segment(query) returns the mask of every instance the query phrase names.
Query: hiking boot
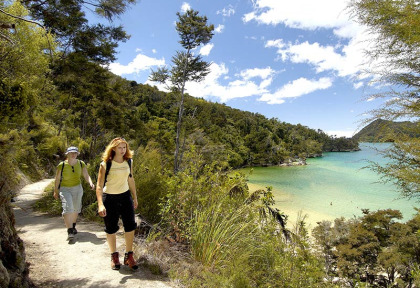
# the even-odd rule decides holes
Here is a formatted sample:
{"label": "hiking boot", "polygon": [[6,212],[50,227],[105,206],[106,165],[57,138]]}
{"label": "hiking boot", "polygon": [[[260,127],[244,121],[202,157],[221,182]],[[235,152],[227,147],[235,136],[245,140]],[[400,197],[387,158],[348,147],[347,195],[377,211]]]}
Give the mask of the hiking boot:
{"label": "hiking boot", "polygon": [[77,231],[75,227],[76,225],[76,223],[73,223],[73,229],[72,227],[73,231],[73,234],[77,234]]}
{"label": "hiking boot", "polygon": [[134,270],[138,269],[138,266],[135,260],[134,261],[133,252],[131,251],[127,253],[125,253],[124,261],[124,265],[130,266],[128,267],[133,270]]}
{"label": "hiking boot", "polygon": [[114,270],[119,270],[121,266],[121,265],[119,261],[119,253],[117,252],[115,252],[111,254],[111,268]]}
{"label": "hiking boot", "polygon": [[67,240],[72,240],[75,236],[73,230],[73,228],[68,228],[68,236]]}

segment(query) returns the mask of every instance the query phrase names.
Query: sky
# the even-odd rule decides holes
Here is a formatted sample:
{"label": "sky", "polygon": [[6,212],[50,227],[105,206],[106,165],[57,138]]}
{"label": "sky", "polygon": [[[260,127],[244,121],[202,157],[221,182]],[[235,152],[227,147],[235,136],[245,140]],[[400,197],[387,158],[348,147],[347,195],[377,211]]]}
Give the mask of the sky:
{"label": "sky", "polygon": [[116,62],[109,64],[110,71],[127,79],[160,87],[157,83],[148,81],[151,71],[164,66],[171,68],[171,58],[182,49],[175,27],[178,12],[183,13],[189,8],[208,18],[208,23],[215,25],[214,36],[209,43],[194,50],[195,55],[200,54],[204,60],[211,63],[209,75],[201,83],[187,83],[186,92],[192,96],[203,98],[212,102],[224,103],[231,107],[260,114],[292,124],[301,124],[313,129],[320,129],[331,135],[350,137],[359,129],[365,113],[381,104],[378,99],[369,99],[368,95],[375,92],[375,87],[369,84],[372,76],[363,72],[368,66],[364,52],[370,42],[366,40],[370,37],[365,28],[351,20],[346,0],[213,0],[194,0],[188,1],[166,0],[141,0],[112,24],[123,26],[131,38],[119,46]]}

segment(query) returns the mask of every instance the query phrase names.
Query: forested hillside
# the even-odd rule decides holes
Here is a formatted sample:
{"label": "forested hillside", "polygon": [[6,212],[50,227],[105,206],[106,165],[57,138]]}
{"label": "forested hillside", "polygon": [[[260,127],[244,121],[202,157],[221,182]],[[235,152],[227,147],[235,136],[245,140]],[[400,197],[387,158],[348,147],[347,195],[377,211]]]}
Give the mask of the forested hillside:
{"label": "forested hillside", "polygon": [[[298,158],[313,157],[319,155],[324,151],[340,151],[356,149],[358,144],[348,139],[330,137],[321,131],[308,128],[301,125],[293,125],[274,119],[268,119],[262,115],[233,109],[223,104],[212,103],[205,100],[187,96],[185,102],[185,118],[181,136],[181,140],[183,151],[188,150],[191,145],[197,146],[200,152],[209,160],[217,160],[223,168],[235,168],[247,165],[276,165]],[[163,154],[170,158],[174,151],[175,131],[179,103],[179,99],[176,94],[161,92],[157,88],[128,81],[109,73],[104,73],[108,78],[101,88],[103,92],[99,95],[91,91],[92,99],[85,101],[85,95],[66,100],[60,103],[50,105],[51,109],[60,111],[67,120],[60,123],[60,130],[67,131],[77,128],[80,133],[79,137],[88,143],[90,149],[84,151],[89,158],[94,158],[99,151],[95,149],[96,145],[91,145],[101,139],[103,134],[121,135],[136,142],[136,144],[145,146],[150,141],[157,142]],[[60,119],[50,118],[50,122],[57,123]],[[51,113],[55,118],[57,113]],[[91,138],[92,143],[88,142]]]}
{"label": "forested hillside", "polygon": [[420,136],[417,132],[416,126],[420,124],[408,121],[398,122],[387,120],[377,119],[363,128],[357,133],[352,137],[359,142],[393,142],[398,139],[401,139],[405,137],[412,138],[419,138]]}

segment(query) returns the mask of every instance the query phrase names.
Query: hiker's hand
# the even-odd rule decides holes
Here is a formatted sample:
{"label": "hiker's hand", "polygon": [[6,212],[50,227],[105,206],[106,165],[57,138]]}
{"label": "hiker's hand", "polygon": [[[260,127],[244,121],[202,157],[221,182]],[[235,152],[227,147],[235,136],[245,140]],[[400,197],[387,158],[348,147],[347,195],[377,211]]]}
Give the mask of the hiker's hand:
{"label": "hiker's hand", "polygon": [[54,190],[53,196],[57,201],[59,198],[59,196],[57,192],[55,191]]}
{"label": "hiker's hand", "polygon": [[100,217],[105,217],[106,215],[106,208],[102,205],[98,207],[98,212]]}
{"label": "hiker's hand", "polygon": [[138,202],[137,199],[133,199],[134,210],[135,208],[136,210],[138,206]]}
{"label": "hiker's hand", "polygon": [[95,184],[91,183],[90,182],[90,186],[92,190],[95,190]]}

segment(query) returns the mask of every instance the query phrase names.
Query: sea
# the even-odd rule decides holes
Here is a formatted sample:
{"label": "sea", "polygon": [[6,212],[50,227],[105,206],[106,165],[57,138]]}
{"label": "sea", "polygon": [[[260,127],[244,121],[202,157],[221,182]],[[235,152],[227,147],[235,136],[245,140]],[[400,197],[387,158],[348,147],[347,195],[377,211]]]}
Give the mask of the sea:
{"label": "sea", "polygon": [[352,152],[332,152],[324,153],[323,157],[307,159],[307,165],[303,166],[281,167],[258,167],[242,169],[248,178],[248,184],[251,192],[268,186],[272,186],[275,202],[275,207],[288,216],[288,225],[293,227],[297,220],[304,218],[308,228],[315,228],[317,222],[325,220],[332,221],[337,218],[343,217],[347,219],[362,216],[362,209],[368,209],[372,211],[391,208],[401,211],[404,218],[400,221],[406,221],[412,218],[416,212],[414,207],[420,207],[420,203],[414,199],[409,200],[401,197],[396,186],[392,183],[382,184],[380,175],[367,167],[370,160],[385,165],[389,160],[378,153],[377,149],[381,150],[389,147],[390,143],[359,143],[360,151]]}

